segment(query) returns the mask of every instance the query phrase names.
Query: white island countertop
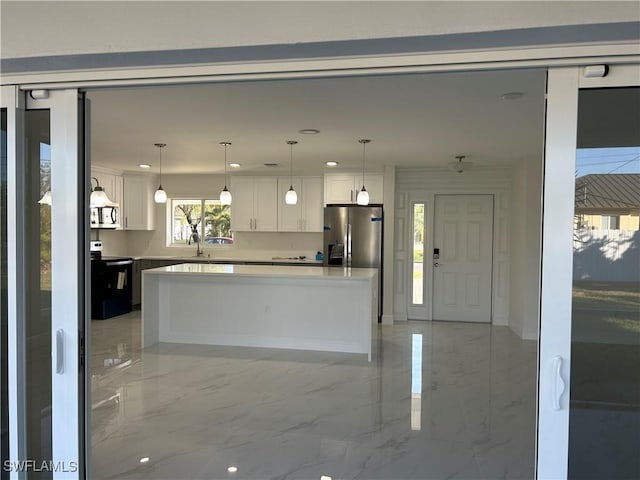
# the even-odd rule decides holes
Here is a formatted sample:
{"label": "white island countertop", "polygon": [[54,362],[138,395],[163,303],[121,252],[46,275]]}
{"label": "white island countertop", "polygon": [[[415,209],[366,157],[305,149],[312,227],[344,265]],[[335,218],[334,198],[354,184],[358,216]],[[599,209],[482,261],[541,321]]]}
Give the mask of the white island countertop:
{"label": "white island countertop", "polygon": [[161,275],[184,274],[199,276],[227,276],[269,278],[280,277],[294,279],[330,279],[361,280],[370,281],[377,273],[377,269],[369,268],[318,267],[265,265],[219,264],[197,263],[186,263],[175,265],[144,270],[144,275]]}
{"label": "white island countertop", "polygon": [[369,268],[185,263],[142,271],[143,282],[142,305],[143,346],[148,347],[159,342],[203,344],[363,353],[371,360],[372,343],[377,331],[378,270]]}

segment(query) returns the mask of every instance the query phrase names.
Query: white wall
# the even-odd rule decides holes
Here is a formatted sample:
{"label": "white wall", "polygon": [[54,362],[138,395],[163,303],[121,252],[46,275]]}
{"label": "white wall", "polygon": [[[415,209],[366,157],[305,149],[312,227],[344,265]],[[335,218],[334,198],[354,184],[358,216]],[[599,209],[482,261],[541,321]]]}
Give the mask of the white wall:
{"label": "white wall", "polygon": [[512,246],[511,281],[510,328],[523,339],[534,340],[538,339],[539,304],[541,249],[541,220],[542,159],[530,159],[515,165],[513,173],[512,196],[512,217],[511,240]]}
{"label": "white wall", "polygon": [[243,2],[132,1],[122,2],[98,1],[87,2],[69,1],[19,2],[4,1],[0,3],[2,58],[12,58],[83,53],[151,51],[216,47],[280,44],[324,41],[398,37],[491,31],[538,27],[636,21],[640,18],[637,2],[593,1],[430,2],[359,1],[355,2]]}

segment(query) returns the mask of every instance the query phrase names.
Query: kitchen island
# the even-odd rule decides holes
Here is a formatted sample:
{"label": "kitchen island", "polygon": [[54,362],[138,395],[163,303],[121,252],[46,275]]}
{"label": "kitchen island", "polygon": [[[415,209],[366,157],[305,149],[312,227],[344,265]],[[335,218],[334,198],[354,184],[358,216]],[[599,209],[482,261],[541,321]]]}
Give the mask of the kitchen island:
{"label": "kitchen island", "polygon": [[159,342],[185,343],[364,353],[371,359],[372,342],[377,328],[377,302],[378,292],[377,269],[360,268],[247,265],[223,265],[190,263],[145,270],[142,274],[142,347],[147,347]]}

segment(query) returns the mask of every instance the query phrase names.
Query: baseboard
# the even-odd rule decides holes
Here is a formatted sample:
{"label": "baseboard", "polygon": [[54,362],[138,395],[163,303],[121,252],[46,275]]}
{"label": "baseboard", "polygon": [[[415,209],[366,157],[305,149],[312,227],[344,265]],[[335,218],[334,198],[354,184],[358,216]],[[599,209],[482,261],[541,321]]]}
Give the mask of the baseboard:
{"label": "baseboard", "polygon": [[385,325],[392,325],[394,322],[394,316],[390,314],[383,314],[381,318],[381,323]]}
{"label": "baseboard", "polygon": [[395,321],[407,321],[408,319],[407,312],[394,312],[394,314],[392,317],[392,323],[395,319]]}

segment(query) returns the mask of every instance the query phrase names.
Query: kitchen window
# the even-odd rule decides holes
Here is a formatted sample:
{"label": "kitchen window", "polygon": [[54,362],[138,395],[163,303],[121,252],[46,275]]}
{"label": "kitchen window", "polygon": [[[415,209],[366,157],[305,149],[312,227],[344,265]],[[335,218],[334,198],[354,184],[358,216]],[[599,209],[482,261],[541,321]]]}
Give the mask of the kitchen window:
{"label": "kitchen window", "polygon": [[170,232],[169,245],[174,246],[192,245],[199,241],[204,245],[226,245],[233,244],[233,236],[230,230],[231,218],[231,209],[229,205],[221,205],[219,200],[199,199],[170,199],[170,214],[168,218],[167,232]]}

